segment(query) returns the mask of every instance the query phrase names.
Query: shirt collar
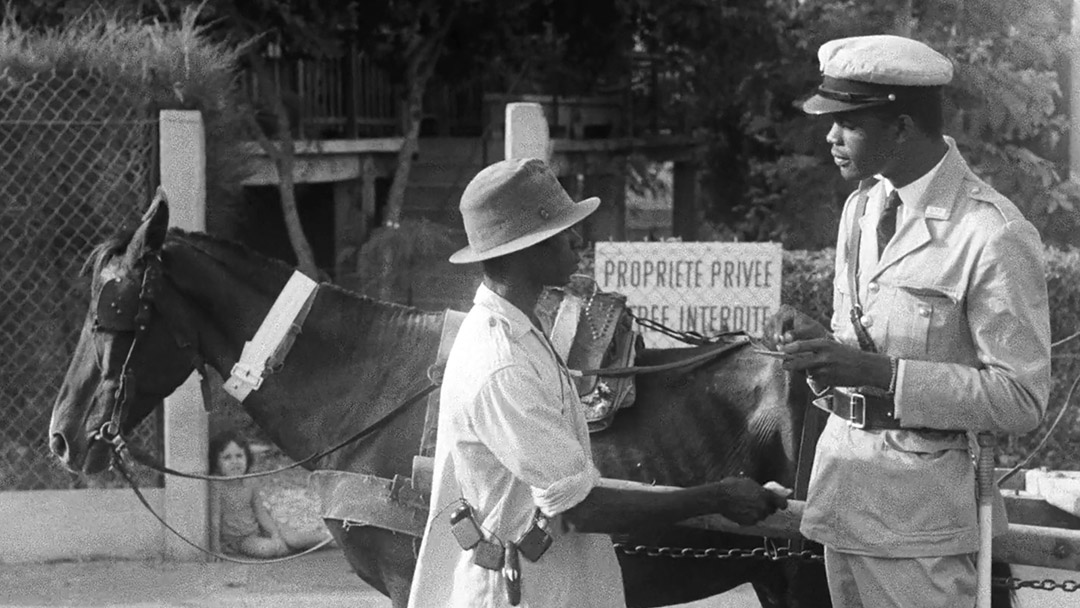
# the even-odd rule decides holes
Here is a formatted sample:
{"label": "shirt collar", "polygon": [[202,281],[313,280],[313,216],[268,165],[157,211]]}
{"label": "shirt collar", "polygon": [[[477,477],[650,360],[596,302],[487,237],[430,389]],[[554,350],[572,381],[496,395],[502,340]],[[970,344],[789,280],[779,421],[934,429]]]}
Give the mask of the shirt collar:
{"label": "shirt collar", "polygon": [[[884,194],[887,200],[893,191],[897,191],[903,204],[909,208],[915,208],[920,202],[934,178],[941,170],[949,153],[949,149],[947,151],[933,168],[914,181],[898,189],[886,177],[878,176],[884,187]],[[944,139],[948,148],[953,146],[948,137]]]}
{"label": "shirt collar", "polygon": [[513,337],[519,337],[533,330],[539,331],[525,314],[518,308],[501,296],[490,289],[485,284],[481,283],[474,297],[474,305],[480,306],[506,322]]}

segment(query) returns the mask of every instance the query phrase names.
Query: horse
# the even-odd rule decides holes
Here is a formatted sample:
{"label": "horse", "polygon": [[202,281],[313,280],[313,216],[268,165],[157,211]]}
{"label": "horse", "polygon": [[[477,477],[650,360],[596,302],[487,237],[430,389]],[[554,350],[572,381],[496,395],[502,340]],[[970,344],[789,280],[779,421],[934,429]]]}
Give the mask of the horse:
{"label": "horse", "polygon": [[[83,269],[92,271],[90,304],[78,343],[54,405],[50,425],[50,448],[67,469],[94,475],[109,467],[114,438],[128,433],[194,372],[209,366],[226,378],[294,269],[227,240],[168,227],[168,204],[159,196],[134,231],[125,231],[97,246]],[[409,400],[431,386],[426,369],[439,346],[443,314],[374,300],[324,283],[284,364],[241,404],[252,418],[289,457],[299,461],[378,423],[379,430],[304,467],[359,472],[386,477],[409,476],[427,413],[422,400]],[[637,402],[591,441],[596,464],[604,476],[657,484],[688,486],[736,475],[793,486],[807,388],[803,380],[783,371],[780,362],[737,347],[724,356],[679,369],[637,377]],[[625,551],[619,557],[629,606],[665,606],[713,596],[749,581],[763,607],[829,606],[823,567],[815,561],[742,559],[673,559]],[[406,606],[418,542],[416,538],[371,526],[349,526],[327,519],[327,525],[357,576],[401,607]],[[626,544],[688,547],[761,548],[763,539],[667,526],[634,532]],[[651,365],[683,359],[700,347],[641,351],[634,364]]]}

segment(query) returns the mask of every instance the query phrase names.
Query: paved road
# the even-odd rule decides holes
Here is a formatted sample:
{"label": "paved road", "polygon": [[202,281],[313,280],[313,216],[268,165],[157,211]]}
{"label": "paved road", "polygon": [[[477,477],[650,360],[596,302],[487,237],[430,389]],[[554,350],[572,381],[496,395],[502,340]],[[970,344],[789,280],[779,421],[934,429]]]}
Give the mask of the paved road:
{"label": "paved road", "polygon": [[[339,550],[328,549],[300,559],[275,565],[247,566],[225,563],[176,563],[156,561],[123,561],[109,560],[39,564],[0,564],[0,608],[28,607],[205,608],[291,608],[297,606],[308,608],[391,608],[388,600],[361,582],[349,569]],[[1022,608],[1066,608],[1080,605],[1080,593],[1025,591],[1020,596]],[[683,608],[759,608],[750,586],[743,586],[721,596],[683,605]],[[1023,578],[1070,580],[1080,579],[1080,573],[1017,567],[1017,575]]]}

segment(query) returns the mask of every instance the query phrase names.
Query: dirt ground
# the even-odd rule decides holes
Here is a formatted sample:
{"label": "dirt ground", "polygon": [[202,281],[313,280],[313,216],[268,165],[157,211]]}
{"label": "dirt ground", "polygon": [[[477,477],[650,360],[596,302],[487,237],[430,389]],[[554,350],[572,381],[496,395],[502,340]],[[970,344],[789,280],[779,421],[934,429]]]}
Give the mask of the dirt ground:
{"label": "dirt ground", "polygon": [[[270,565],[250,566],[227,563],[174,563],[154,561],[98,560],[41,564],[0,565],[0,608],[26,607],[207,608],[339,608],[390,608],[389,600],[366,585],[351,572],[340,550],[330,548],[292,561]],[[756,608],[757,604],[749,587],[743,587],[719,598],[688,604],[683,608]]]}
{"label": "dirt ground", "polygon": [[362,583],[350,570],[339,549],[326,549],[292,561],[269,565],[249,566],[223,562],[209,563],[180,563],[157,561],[102,560],[43,564],[0,565],[0,606],[9,607],[38,606],[97,607],[111,606],[128,608],[159,607],[197,607],[216,608],[310,606],[316,607],[389,608],[389,601]]}
{"label": "dirt ground", "polygon": [[[0,564],[0,608],[27,607],[204,608],[346,608],[391,608],[388,599],[366,585],[351,572],[339,549],[328,548],[292,561],[270,565],[250,566],[222,562],[210,563],[176,563],[157,561],[97,560],[40,564]],[[1060,591],[1045,592],[1025,590],[1019,595],[1022,608],[1062,608],[1080,605],[1080,594]],[[681,606],[685,608],[755,608],[759,606],[750,587],[745,585],[723,595]],[[1018,567],[1016,574],[1022,578],[1069,580],[1080,579],[1079,573]]]}

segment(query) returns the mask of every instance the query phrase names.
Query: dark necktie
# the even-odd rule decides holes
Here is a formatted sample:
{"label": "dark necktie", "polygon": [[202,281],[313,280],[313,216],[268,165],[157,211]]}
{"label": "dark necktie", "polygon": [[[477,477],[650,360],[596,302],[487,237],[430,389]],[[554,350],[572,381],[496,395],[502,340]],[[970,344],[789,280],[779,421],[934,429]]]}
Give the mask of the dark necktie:
{"label": "dark necktie", "polygon": [[887,200],[886,205],[880,217],[877,229],[878,251],[880,258],[886,245],[891,239],[895,233],[896,227],[897,211],[902,202],[897,191],[895,189]]}

